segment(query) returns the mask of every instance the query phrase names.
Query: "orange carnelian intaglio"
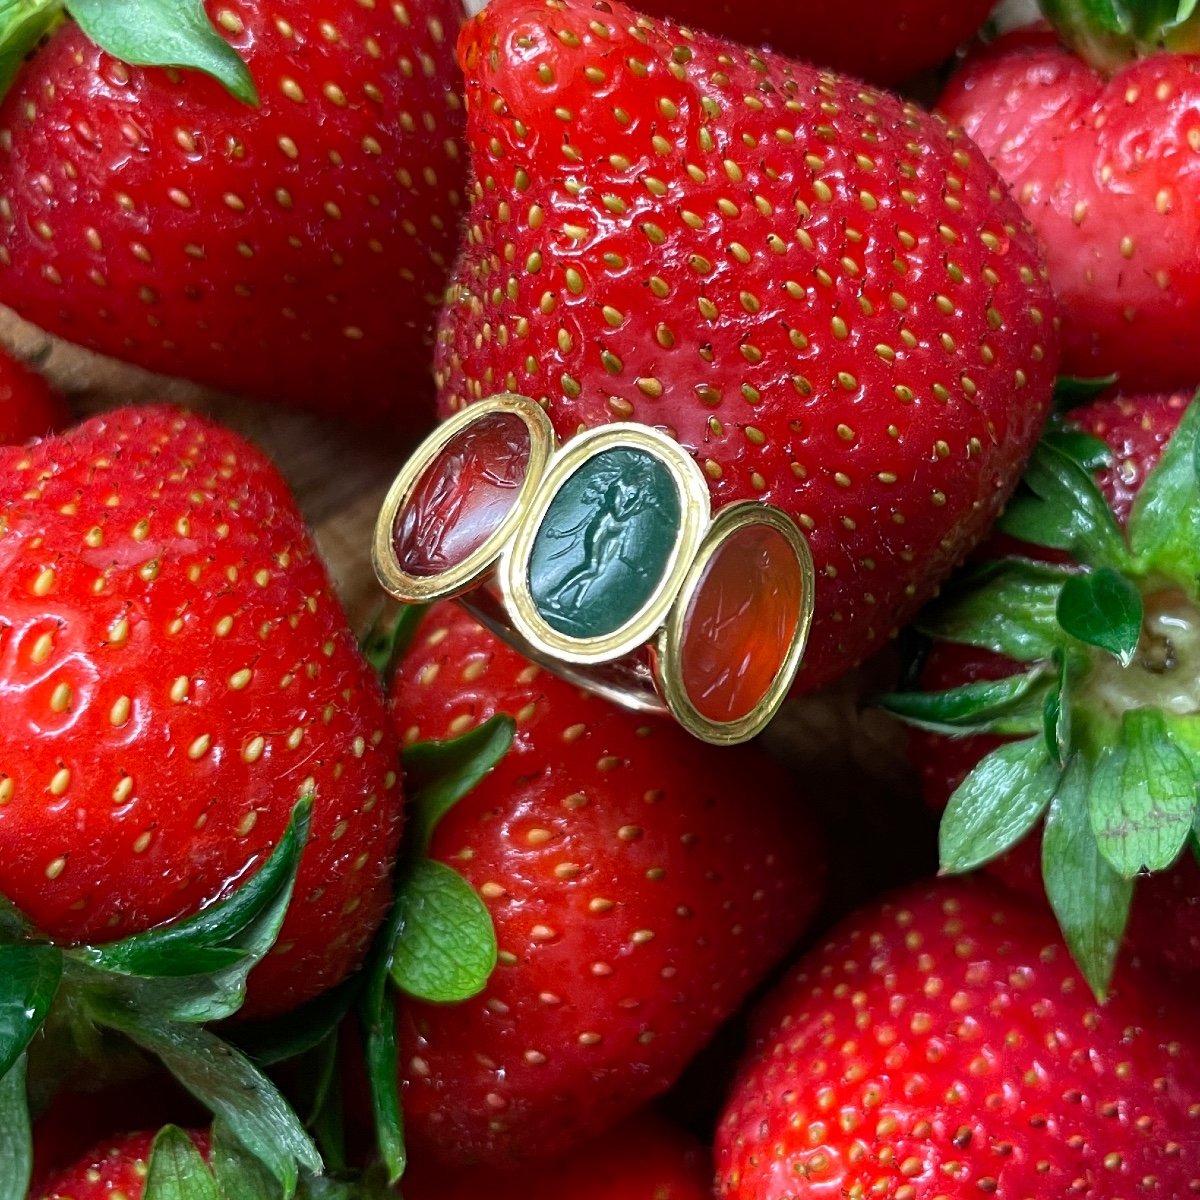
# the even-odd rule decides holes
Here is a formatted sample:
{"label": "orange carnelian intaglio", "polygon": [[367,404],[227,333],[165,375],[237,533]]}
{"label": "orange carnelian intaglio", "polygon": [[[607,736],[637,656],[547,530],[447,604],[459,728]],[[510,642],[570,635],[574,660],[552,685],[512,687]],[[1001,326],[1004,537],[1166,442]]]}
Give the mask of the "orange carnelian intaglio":
{"label": "orange carnelian intaglio", "polygon": [[766,525],[747,525],[735,531],[715,550],[692,597],[683,622],[681,677],[690,701],[701,715],[716,722],[732,722],[748,715],[765,696],[786,659],[799,623],[804,595],[801,566],[792,547],[780,532]]}

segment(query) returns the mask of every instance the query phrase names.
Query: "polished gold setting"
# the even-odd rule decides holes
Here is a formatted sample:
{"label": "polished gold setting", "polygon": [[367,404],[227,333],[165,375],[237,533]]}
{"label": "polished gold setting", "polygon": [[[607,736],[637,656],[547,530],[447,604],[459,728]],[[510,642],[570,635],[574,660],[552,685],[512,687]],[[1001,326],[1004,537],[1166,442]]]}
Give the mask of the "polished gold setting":
{"label": "polished gold setting", "polygon": [[[713,515],[706,478],[689,453],[668,434],[643,424],[617,423],[585,431],[559,448],[545,411],[529,398],[505,392],[470,406],[436,429],[406,463],[387,494],[373,534],[373,561],[382,587],[404,603],[424,603],[455,596],[491,629],[535,662],[630,710],[671,715],[694,736],[716,744],[742,743],[761,731],[784,701],[799,667],[812,619],[815,575],[807,541],[795,522],[778,509],[751,500],[730,505]],[[493,450],[505,459],[503,471],[491,469]],[[703,666],[689,669],[689,646]]]}

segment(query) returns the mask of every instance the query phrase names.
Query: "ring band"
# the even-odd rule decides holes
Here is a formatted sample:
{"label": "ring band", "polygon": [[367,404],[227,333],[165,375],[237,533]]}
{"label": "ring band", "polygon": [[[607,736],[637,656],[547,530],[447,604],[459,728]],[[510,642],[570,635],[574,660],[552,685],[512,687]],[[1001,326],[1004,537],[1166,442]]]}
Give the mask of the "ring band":
{"label": "ring band", "polygon": [[455,596],[496,633],[537,663],[635,711],[669,713],[695,736],[721,745],[745,741],[762,730],[787,695],[802,657],[813,613],[814,569],[808,543],[796,524],[779,509],[749,500],[730,504],[714,515],[705,477],[686,449],[662,431],[642,424],[614,423],[584,431],[560,447],[545,411],[527,397],[505,393],[471,405],[435,429],[405,464],[388,492],[376,525],[372,555],[381,586],[403,603],[424,603]]}

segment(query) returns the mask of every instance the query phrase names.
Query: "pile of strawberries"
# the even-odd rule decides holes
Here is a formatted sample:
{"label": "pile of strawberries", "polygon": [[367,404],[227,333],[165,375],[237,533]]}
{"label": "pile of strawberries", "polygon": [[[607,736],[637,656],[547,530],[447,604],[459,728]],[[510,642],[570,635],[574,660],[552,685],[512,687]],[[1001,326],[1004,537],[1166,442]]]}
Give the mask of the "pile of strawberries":
{"label": "pile of strawberries", "polygon": [[1200,13],[1176,0],[1043,0],[1044,22],[999,36],[987,0],[717,3],[496,0],[470,19],[450,0],[27,0],[0,12],[0,302],[56,338],[235,396],[304,408],[403,453],[441,417],[503,390],[539,401],[562,438],[613,420],[663,427],[696,458],[718,506],[753,498],[789,512],[809,541],[817,569],[816,614],[795,694],[810,706],[865,662],[875,704],[901,722],[923,794],[793,769],[784,718],[756,744],[722,749],[588,694],[529,663],[453,604],[394,612],[354,632],[286,483],[263,451],[197,411],[115,405],[83,421],[30,363],[0,360],[0,1200],[273,1200],[283,1198],[731,1200],[1194,1197],[1200,1190],[1200,410],[1193,333],[1200,307]]}

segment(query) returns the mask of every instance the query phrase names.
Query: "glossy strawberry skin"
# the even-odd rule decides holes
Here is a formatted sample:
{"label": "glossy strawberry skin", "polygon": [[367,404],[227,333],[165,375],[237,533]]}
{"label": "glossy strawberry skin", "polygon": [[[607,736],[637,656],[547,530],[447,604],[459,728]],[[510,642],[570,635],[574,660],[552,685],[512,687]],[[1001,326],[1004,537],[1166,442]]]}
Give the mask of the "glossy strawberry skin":
{"label": "glossy strawberry skin", "polygon": [[[1188,394],[1174,393],[1153,396],[1104,398],[1072,410],[1070,424],[1108,443],[1112,463],[1096,472],[1096,481],[1120,524],[1125,525],[1139,489],[1158,461],[1191,398]],[[1186,973],[1200,972],[1200,868],[1187,851],[1175,868],[1138,881],[1126,936],[1126,949],[1153,964]],[[918,771],[925,801],[940,811],[975,764],[1004,740],[988,734],[953,738],[914,729],[909,735],[908,754]],[[1001,679],[1020,669],[1015,661],[979,648],[938,642],[931,647],[921,673],[921,688],[934,692],[982,679]],[[1028,838],[984,868],[989,874],[1039,903],[1045,903],[1039,838]],[[1048,557],[1054,554],[999,536],[980,549],[980,559],[1011,553]]]}
{"label": "glossy strawberry skin", "polygon": [[0,445],[22,443],[32,438],[50,433],[66,424],[68,419],[65,401],[41,375],[0,349]]}
{"label": "glossy strawberry skin", "polygon": [[0,299],[50,332],[146,368],[224,389],[371,421],[390,415],[409,427],[428,418],[431,327],[454,249],[465,165],[459,152],[462,118],[453,42],[461,10],[449,0],[415,0],[407,7],[340,0],[317,8],[299,0],[209,0],[207,12],[249,63],[263,102],[256,112],[204,75],[125,66],[102,52],[69,23],[32,57],[0,108]]}
{"label": "glossy strawberry skin", "polygon": [[1195,162],[1196,108],[1200,101],[1200,57],[1164,53],[1131,64],[1107,79],[1062,48],[1051,31],[1037,29],[1013,33],[970,60],[952,79],[938,105],[977,142],[1005,178],[1046,247],[1047,263],[1062,315],[1063,373],[1087,376],[1118,374],[1127,393],[1194,386],[1194,330],[1200,301],[1200,169]]}
{"label": "glossy strawberry skin", "polygon": [[468,134],[476,180],[468,233],[439,330],[439,402],[444,414],[498,390],[511,389],[542,400],[562,438],[586,426],[627,419],[666,427],[695,455],[718,506],[749,497],[778,505],[796,517],[811,542],[818,573],[816,616],[796,686],[815,689],[881,646],[984,533],[1012,486],[1046,413],[1056,354],[1052,299],[1041,275],[1037,249],[1000,181],[974,148],[917,109],[861,85],[641,17],[620,5],[501,0],[463,28],[459,46],[467,80]]}
{"label": "glossy strawberry skin", "polygon": [[6,717],[0,728],[0,890],[50,939],[110,941],[190,913],[227,894],[267,858],[302,793],[316,794],[311,837],[301,862],[295,896],[275,950],[251,975],[249,1012],[283,1011],[337,982],[356,964],[390,900],[390,869],[401,827],[397,751],[380,690],[362,659],[283,478],[258,450],[227,430],[172,409],[115,410],[52,440],[0,451],[0,700]]}
{"label": "glossy strawberry skin", "polygon": [[503,1173],[483,1167],[460,1173],[445,1169],[410,1167],[404,1177],[404,1193],[408,1200],[556,1200],[568,1197],[572,1200],[712,1200],[712,1173],[709,1153],[696,1139],[650,1113],[640,1113],[562,1160],[544,1161]]}
{"label": "glossy strawberry skin", "polygon": [[438,826],[430,853],[460,871],[485,899],[497,931],[501,959],[484,992],[462,1005],[404,1005],[399,1026],[406,1126],[415,1148],[451,1164],[504,1162],[564,1152],[663,1092],[760,978],[800,936],[817,906],[824,874],[823,848],[797,784],[756,748],[716,749],[693,740],[672,724],[631,716],[528,664],[452,604],[431,610],[401,668],[390,699],[405,742],[450,737],[499,712],[518,721],[513,750]]}
{"label": "glossy strawberry skin", "polygon": [[641,0],[640,10],[657,17],[668,17],[748,45],[764,45],[811,63],[881,85],[896,84],[914,74],[942,63],[979,30],[993,6],[991,0],[958,0],[950,5],[943,0],[903,0],[899,4],[881,0],[864,0],[854,6],[853,19],[847,19],[847,8],[835,0],[811,0],[801,9],[786,0],[763,0],[754,4],[738,4],[731,0],[701,0],[683,4],[680,0]]}
{"label": "glossy strawberry skin", "polygon": [[[146,1172],[155,1135],[152,1131],[125,1135],[102,1142],[72,1165],[35,1184],[30,1194],[31,1200],[142,1200],[146,1179]],[[188,1134],[202,1154],[207,1154],[209,1138],[204,1131],[195,1131]]]}
{"label": "glossy strawberry skin", "polygon": [[757,1200],[860,1194],[915,1200],[985,1194],[1008,1200],[1084,1193],[1105,1200],[1132,1194],[1179,1199],[1200,1187],[1200,1063],[1193,1022],[1147,979],[1128,978],[1105,1006],[1096,1005],[1048,917],[1023,908],[993,888],[960,881],[922,885],[847,918],[769,997],[757,1018],[755,1046],[744,1065],[717,1133],[718,1195]]}

